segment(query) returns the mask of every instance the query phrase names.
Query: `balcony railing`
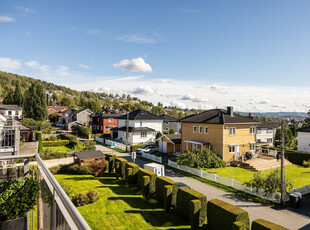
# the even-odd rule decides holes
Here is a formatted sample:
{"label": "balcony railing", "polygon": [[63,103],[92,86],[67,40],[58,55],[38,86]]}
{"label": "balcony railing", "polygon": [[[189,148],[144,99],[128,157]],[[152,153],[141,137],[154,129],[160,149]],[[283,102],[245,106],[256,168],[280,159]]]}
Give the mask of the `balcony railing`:
{"label": "balcony railing", "polygon": [[[35,229],[35,225],[37,226],[37,230],[46,229],[56,230],[61,229],[81,229],[86,230],[91,229],[71,201],[65,192],[41,159],[38,154],[29,154],[25,155],[5,156],[0,156],[0,161],[5,160],[11,161],[15,159],[24,159],[24,177],[29,177],[30,172],[29,167],[29,159],[35,157],[37,161],[37,172],[36,176],[37,180],[41,182],[42,185],[45,182],[46,186],[51,194],[52,198],[52,202],[49,204],[43,202],[42,195],[42,186],[41,187],[39,198],[37,205],[37,221],[35,221],[34,216],[34,209],[32,212],[32,221],[29,217],[29,212],[27,215],[27,227],[32,226],[33,230]],[[33,169],[33,177],[35,173]]]}

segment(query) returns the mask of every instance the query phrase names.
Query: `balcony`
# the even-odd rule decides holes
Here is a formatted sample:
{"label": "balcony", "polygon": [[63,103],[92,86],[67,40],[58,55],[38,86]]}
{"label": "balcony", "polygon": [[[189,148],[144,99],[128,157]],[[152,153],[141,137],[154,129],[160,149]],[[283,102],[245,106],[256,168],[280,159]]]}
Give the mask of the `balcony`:
{"label": "balcony", "polygon": [[[47,229],[55,230],[62,229],[81,229],[86,230],[91,229],[71,201],[65,192],[41,159],[38,154],[26,154],[28,155],[5,156],[0,156],[0,162],[11,161],[17,159],[24,159],[23,176],[28,178],[31,173],[32,178],[38,180],[40,184],[39,198],[37,203],[36,210],[32,209],[26,216],[27,224],[27,229],[38,229],[36,230]],[[10,172],[10,176],[16,177],[21,170],[18,168],[14,169],[14,163],[13,166],[13,170],[7,170],[7,167],[12,167],[1,163],[0,168],[3,172]],[[29,163],[30,158],[35,158],[37,163],[37,171],[34,170],[30,170]],[[46,194],[46,188],[50,196],[49,203],[47,203],[42,199],[43,192]]]}

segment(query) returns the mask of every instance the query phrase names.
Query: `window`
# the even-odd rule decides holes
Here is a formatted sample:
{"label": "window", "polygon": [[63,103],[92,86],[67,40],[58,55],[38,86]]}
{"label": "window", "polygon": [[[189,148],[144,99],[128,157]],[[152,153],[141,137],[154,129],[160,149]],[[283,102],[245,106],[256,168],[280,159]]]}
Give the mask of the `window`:
{"label": "window", "polygon": [[167,126],[168,124],[169,126],[169,122],[165,122]]}
{"label": "window", "polygon": [[166,126],[165,131],[169,131],[169,128],[167,127]]}
{"label": "window", "polygon": [[15,111],[15,115],[19,115],[19,112],[17,111]]}
{"label": "window", "polygon": [[273,139],[271,138],[267,138],[267,142],[270,143],[274,142],[273,141]]}
{"label": "window", "polygon": [[101,132],[103,130],[103,126],[100,126]]}
{"label": "window", "polygon": [[12,111],[8,111],[8,115],[12,115]]}
{"label": "window", "polygon": [[254,151],[255,149],[255,143],[250,143],[250,151]]}
{"label": "window", "polygon": [[142,121],[140,121],[140,126],[142,126]]}
{"label": "window", "polygon": [[236,134],[236,128],[234,127],[230,127],[229,130],[229,136],[235,136]]}
{"label": "window", "polygon": [[202,133],[202,126],[199,126],[199,133]]}
{"label": "window", "polygon": [[107,126],[108,130],[110,130],[115,127],[111,126],[108,126],[108,128]]}
{"label": "window", "polygon": [[204,133],[207,134],[208,134],[208,127],[206,125],[204,128]]}
{"label": "window", "polygon": [[112,123],[110,122],[113,122],[113,118],[109,118],[108,121],[108,122]]}
{"label": "window", "polygon": [[236,149],[236,146],[234,145],[229,145],[229,153],[235,153]]}
{"label": "window", "polygon": [[273,129],[269,128],[268,127],[267,133],[273,133]]}
{"label": "window", "polygon": [[196,133],[197,131],[197,127],[195,126],[193,126],[193,133]]}
{"label": "window", "polygon": [[261,129],[257,129],[257,134],[261,134]]}
{"label": "window", "polygon": [[255,134],[255,126],[251,126],[250,129],[250,134]]}
{"label": "window", "polygon": [[142,138],[147,137],[147,132],[141,132],[141,136]]}

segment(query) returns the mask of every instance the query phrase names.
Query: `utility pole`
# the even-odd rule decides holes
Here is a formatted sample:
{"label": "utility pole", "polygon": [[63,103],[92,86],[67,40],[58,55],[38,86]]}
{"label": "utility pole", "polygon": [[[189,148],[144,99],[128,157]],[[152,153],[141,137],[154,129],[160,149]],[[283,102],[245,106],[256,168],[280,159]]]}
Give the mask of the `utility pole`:
{"label": "utility pole", "polygon": [[285,180],[284,163],[284,157],[285,139],[285,130],[284,119],[281,124],[281,204],[284,205],[285,203],[285,197],[286,193]]}
{"label": "utility pole", "polygon": [[129,114],[127,111],[126,124],[126,153],[128,150],[128,128],[129,118]]}

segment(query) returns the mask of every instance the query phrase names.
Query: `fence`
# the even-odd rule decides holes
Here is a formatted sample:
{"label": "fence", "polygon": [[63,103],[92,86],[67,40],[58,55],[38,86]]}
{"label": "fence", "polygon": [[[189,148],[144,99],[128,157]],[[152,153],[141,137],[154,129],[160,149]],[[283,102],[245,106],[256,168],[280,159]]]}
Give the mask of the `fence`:
{"label": "fence", "polygon": [[154,155],[145,153],[142,153],[142,157],[152,160],[157,162],[162,163],[162,157],[158,157]]}
{"label": "fence", "polygon": [[[231,187],[249,194],[268,200],[276,203],[280,203],[280,195],[278,194],[272,194],[266,195],[264,190],[261,189],[257,190],[250,187],[247,187],[246,185],[232,179],[222,177],[216,174],[209,173],[201,169],[197,169],[188,167],[187,166],[179,165],[175,162],[168,160],[168,166],[175,168],[180,170],[200,177],[223,185]],[[288,197],[284,198],[287,202],[288,198]],[[306,189],[310,190],[310,186]]]}
{"label": "fence", "polygon": [[95,136],[94,139],[96,141],[103,144],[110,145],[110,147],[112,142],[116,143],[115,144],[115,147],[123,150],[126,151],[126,145],[123,144],[114,140],[111,140],[102,138]]}

